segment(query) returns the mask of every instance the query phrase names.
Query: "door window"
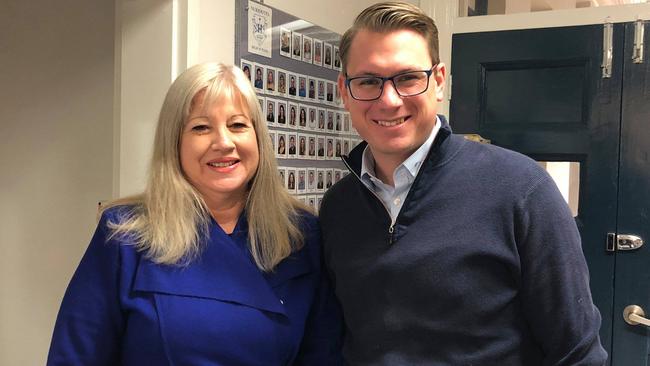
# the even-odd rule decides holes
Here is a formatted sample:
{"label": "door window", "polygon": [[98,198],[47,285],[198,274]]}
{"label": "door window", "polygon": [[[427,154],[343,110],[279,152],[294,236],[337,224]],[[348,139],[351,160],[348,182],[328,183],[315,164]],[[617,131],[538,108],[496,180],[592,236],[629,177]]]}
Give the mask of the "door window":
{"label": "door window", "polygon": [[574,217],[577,217],[579,208],[580,169],[580,162],[570,161],[539,161],[538,163],[546,170],[553,179],[562,195],[569,206]]}

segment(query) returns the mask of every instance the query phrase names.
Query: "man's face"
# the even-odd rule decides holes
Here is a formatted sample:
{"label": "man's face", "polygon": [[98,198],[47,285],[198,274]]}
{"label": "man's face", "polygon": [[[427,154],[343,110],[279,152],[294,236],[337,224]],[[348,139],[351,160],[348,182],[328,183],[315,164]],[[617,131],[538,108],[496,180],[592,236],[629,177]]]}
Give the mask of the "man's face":
{"label": "man's face", "polygon": [[[353,99],[345,86],[345,76],[339,75],[338,84],[345,107],[350,113],[353,125],[364,140],[368,142],[374,157],[378,163],[391,161],[394,165],[401,163],[409,156],[428,138],[436,121],[437,102],[442,101],[445,75],[445,66],[439,63],[429,81],[429,87],[425,93],[409,97],[400,97],[390,81],[385,83],[381,97],[373,101],[360,101]],[[433,66],[425,39],[417,33],[409,30],[401,30],[384,33],[378,33],[361,29],[353,39],[348,57],[347,71],[348,77],[367,76],[376,76],[387,77],[406,71],[428,70]]]}

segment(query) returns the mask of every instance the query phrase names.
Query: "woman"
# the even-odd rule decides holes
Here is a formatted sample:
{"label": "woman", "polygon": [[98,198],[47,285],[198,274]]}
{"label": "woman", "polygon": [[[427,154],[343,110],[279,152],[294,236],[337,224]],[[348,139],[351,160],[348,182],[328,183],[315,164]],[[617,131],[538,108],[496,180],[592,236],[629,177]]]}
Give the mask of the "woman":
{"label": "woman", "polygon": [[267,72],[267,91],[274,91],[275,87],[274,76],[275,71],[273,69],[269,69]]}
{"label": "woman", "polygon": [[305,109],[301,107],[300,109],[299,116],[299,126],[302,127],[306,127],[306,111]]}
{"label": "woman", "polygon": [[283,135],[279,135],[278,142],[278,148],[277,153],[281,155],[284,155],[286,152],[286,144],[285,139]]}
{"label": "woman", "polygon": [[274,102],[268,102],[267,110],[267,114],[266,118],[267,122],[272,123],[276,122],[275,121],[275,116],[274,112],[275,108]]}
{"label": "woman", "polygon": [[160,113],[148,181],[144,193],[116,201],[103,210],[97,230],[66,292],[56,323],[47,365],[244,365],[339,364],[339,356],[327,348],[338,349],[338,314],[332,306],[331,293],[319,266],[319,231],[314,218],[282,188],[268,133],[256,97],[242,70],[219,64],[201,64],[188,69],[170,87]]}
{"label": "woman", "polygon": [[279,104],[278,110],[279,108],[278,115],[278,123],[280,124],[284,124],[286,123],[285,108],[283,104]]}
{"label": "woman", "polygon": [[289,125],[291,126],[295,126],[296,124],[296,111],[295,106],[291,105],[290,108]]}
{"label": "woman", "polygon": [[304,136],[300,136],[299,139],[299,148],[298,155],[304,157],[306,154],[306,137]]}
{"label": "woman", "polygon": [[293,172],[289,172],[288,178],[288,182],[287,187],[289,190],[294,190],[295,188],[295,176]]}
{"label": "woman", "polygon": [[279,77],[278,78],[278,92],[282,94],[286,93],[286,78],[284,73],[282,72],[278,72]]}

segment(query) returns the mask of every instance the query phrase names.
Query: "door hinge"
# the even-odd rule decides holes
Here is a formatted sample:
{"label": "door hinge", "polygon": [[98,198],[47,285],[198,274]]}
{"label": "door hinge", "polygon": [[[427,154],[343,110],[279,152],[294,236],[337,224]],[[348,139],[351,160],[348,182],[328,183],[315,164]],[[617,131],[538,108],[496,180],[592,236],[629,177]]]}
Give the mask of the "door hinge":
{"label": "door hinge", "polygon": [[644,55],[644,22],[642,19],[638,19],[635,21],[634,38],[634,45],[633,49],[632,58],[633,63],[643,63]]}
{"label": "door hinge", "polygon": [[613,25],[609,17],[607,17],[604,24],[603,29],[603,57],[601,66],[602,68],[602,78],[611,78],[612,72],[613,46]]}
{"label": "door hinge", "polygon": [[643,246],[644,243],[642,238],[636,235],[608,233],[607,236],[606,251],[612,252],[617,251],[629,251],[638,249]]}

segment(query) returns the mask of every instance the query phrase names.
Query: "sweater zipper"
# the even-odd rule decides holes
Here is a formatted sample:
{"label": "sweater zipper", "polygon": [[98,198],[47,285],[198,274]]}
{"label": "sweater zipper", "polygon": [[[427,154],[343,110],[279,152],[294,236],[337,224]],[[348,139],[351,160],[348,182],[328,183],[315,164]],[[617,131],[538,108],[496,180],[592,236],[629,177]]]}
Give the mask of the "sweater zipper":
{"label": "sweater zipper", "polygon": [[388,245],[392,245],[394,241],[394,227],[397,221],[393,222],[391,217],[390,212],[384,203],[379,196],[365,185],[357,173],[353,170],[345,159],[341,157],[341,159],[348,169],[360,182],[370,193],[374,195],[384,208],[391,221],[391,225],[390,225],[388,230],[389,238]]}

